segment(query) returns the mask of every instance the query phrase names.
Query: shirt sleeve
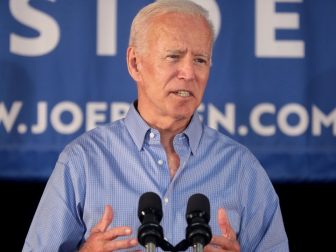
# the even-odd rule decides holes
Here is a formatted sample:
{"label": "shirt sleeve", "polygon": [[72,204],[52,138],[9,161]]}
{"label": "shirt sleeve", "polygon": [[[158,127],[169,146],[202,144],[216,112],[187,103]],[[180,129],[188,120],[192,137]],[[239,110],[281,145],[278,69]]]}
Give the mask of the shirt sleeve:
{"label": "shirt sleeve", "polygon": [[284,226],[278,197],[265,171],[258,161],[253,156],[251,160],[245,164],[247,165],[240,182],[241,189],[240,191],[243,204],[241,229],[238,237],[241,247],[241,251],[269,251],[284,252],[289,251],[288,241]]}
{"label": "shirt sleeve", "polygon": [[71,168],[64,161],[66,154],[62,153],[59,159],[52,174],[49,179],[33,219],[23,247],[23,252],[34,251],[34,252],[45,251],[75,251],[81,242],[85,230],[85,226],[82,221],[82,215],[84,192],[83,174],[80,174],[80,170]]}

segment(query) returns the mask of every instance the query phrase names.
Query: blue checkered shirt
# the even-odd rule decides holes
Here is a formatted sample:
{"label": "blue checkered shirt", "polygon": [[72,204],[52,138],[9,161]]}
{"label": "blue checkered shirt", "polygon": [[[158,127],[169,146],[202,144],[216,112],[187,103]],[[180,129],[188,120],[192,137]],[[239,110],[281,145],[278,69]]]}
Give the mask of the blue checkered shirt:
{"label": "blue checkered shirt", "polygon": [[46,187],[34,217],[22,251],[76,251],[87,239],[92,228],[97,224],[103,213],[105,205],[110,204],[114,211],[114,218],[110,227],[129,226],[133,229],[133,237],[137,237],[137,230],[140,224],[137,214],[139,196],[148,191],[156,192],[163,200],[163,218],[161,222],[165,237],[171,244],[175,245],[185,238],[186,221],[185,217],[187,202],[190,196],[196,193],[203,193],[210,199],[211,215],[210,225],[214,235],[221,235],[216,216],[218,208],[224,207],[228,213],[230,222],[237,235],[242,251],[288,251],[288,242],[283,223],[278,198],[265,171],[248,149],[220,133],[202,124],[196,112],[187,128],[182,133],[175,136],[173,145],[180,158],[180,166],[174,178],[170,177],[165,151],[160,143],[160,133],[147,125],[132,104],[127,116],[123,119],[97,128],[83,134],[68,145],[61,154]]}

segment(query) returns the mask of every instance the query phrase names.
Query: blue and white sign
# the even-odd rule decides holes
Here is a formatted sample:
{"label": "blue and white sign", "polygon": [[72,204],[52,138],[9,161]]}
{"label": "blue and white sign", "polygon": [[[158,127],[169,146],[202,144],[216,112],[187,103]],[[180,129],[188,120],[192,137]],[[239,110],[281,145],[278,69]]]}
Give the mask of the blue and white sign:
{"label": "blue and white sign", "polygon": [[[216,35],[211,74],[206,93],[199,111],[204,123],[228,135],[249,147],[261,162],[273,181],[291,182],[312,181],[336,181],[336,0],[234,0],[194,0],[209,10],[215,27]],[[4,0],[0,2],[0,179],[46,179],[50,174],[60,152],[66,144],[85,131],[123,117],[127,111],[130,103],[136,98],[136,86],[127,71],[125,56],[131,22],[137,11],[152,1],[138,0]]]}

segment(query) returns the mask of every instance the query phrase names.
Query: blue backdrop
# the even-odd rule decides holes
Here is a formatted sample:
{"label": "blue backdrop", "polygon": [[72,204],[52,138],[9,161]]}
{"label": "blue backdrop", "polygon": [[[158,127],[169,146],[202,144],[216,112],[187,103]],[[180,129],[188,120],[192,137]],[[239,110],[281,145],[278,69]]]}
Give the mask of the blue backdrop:
{"label": "blue backdrop", "polygon": [[[248,146],[261,162],[273,181],[295,182],[308,181],[336,181],[336,0],[217,0],[194,0],[209,10],[216,29],[216,41],[213,54],[213,64],[207,90],[199,111],[205,124],[215,128]],[[1,0],[0,5],[0,179],[45,179],[50,175],[59,153],[67,143],[85,131],[123,116],[136,96],[136,88],[127,71],[125,57],[131,21],[138,10],[151,1],[136,0]]]}

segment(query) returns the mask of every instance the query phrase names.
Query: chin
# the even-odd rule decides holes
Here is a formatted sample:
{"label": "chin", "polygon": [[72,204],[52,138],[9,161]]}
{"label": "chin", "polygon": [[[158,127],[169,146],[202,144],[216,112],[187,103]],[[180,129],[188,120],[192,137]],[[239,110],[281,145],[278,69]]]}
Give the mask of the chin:
{"label": "chin", "polygon": [[185,119],[190,119],[194,113],[197,108],[193,105],[185,103],[181,104],[176,104],[176,106],[170,106],[170,114],[174,116],[173,117],[180,120]]}
{"label": "chin", "polygon": [[175,116],[172,116],[178,120],[182,120],[189,119],[192,117],[193,113],[193,111],[182,111],[176,110],[175,112],[174,110],[172,114]]}

